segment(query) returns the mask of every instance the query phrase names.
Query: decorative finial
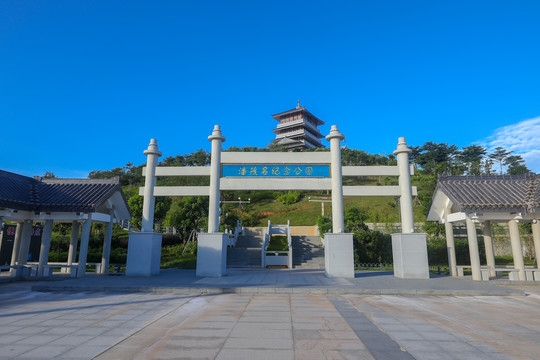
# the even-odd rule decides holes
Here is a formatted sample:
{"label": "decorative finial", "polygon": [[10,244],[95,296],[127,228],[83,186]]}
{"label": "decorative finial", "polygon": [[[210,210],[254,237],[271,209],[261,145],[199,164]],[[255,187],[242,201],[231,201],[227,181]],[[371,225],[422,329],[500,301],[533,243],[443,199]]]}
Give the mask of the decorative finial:
{"label": "decorative finial", "polygon": [[297,107],[295,108],[299,109],[300,107],[300,101],[298,98]]}

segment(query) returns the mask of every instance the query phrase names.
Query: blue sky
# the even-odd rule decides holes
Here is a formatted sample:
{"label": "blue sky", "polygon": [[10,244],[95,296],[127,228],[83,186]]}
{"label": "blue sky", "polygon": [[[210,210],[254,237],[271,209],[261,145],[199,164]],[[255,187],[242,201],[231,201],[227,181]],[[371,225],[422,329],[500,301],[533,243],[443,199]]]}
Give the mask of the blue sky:
{"label": "blue sky", "polygon": [[264,146],[273,139],[276,122],[270,115],[296,107],[297,99],[326,123],[321,130],[326,135],[335,123],[346,136],[346,145],[373,153],[389,153],[396,148],[398,137],[405,136],[410,145],[420,145],[427,141],[444,142],[462,147],[478,143],[491,147],[501,145],[524,155],[530,168],[540,172],[540,1],[108,1],[51,1],[1,0],[0,9],[0,169],[38,176],[49,170],[62,177],[84,177],[92,170],[119,167],[130,161],[138,165],[146,160],[142,153],[151,138],[156,138],[165,157],[210,148],[207,138],[215,124],[220,124],[227,140],[223,146]]}

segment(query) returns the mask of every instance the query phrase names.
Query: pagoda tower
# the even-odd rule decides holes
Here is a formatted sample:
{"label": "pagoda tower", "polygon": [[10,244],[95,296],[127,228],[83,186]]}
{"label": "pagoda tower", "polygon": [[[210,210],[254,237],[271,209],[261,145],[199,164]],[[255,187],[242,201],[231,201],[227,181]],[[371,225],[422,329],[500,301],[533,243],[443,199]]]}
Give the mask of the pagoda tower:
{"label": "pagoda tower", "polygon": [[289,150],[296,149],[319,148],[324,147],[320,139],[324,137],[318,128],[319,125],[323,125],[325,122],[318,118],[306,110],[305,106],[300,107],[300,101],[298,101],[297,108],[272,115],[279,123],[273,131],[276,135],[276,143],[285,147]]}

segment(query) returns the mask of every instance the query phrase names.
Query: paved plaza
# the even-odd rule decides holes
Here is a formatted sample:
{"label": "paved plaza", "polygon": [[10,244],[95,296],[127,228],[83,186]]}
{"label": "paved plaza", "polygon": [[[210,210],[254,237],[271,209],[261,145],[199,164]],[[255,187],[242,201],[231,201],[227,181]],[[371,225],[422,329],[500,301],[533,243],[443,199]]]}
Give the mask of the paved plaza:
{"label": "paved plaza", "polygon": [[[539,359],[540,348],[540,286],[523,283],[505,286],[444,277],[412,282],[394,278],[386,273],[359,273],[355,279],[328,279],[320,272],[263,271],[232,271],[230,276],[219,278],[195,278],[187,271],[176,270],[151,278],[96,275],[58,281],[15,282],[0,284],[0,359],[311,359]],[[375,285],[399,295],[382,295],[357,293],[363,285],[366,289]],[[445,286],[448,294],[428,295],[429,289],[442,291]]]}

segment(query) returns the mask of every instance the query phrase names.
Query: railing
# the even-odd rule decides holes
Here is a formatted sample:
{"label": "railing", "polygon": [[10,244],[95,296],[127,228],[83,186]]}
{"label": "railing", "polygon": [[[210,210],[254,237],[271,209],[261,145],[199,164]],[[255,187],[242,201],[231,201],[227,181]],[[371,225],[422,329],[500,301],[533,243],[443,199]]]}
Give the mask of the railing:
{"label": "railing", "polygon": [[[269,219],[267,228],[265,228],[263,242],[261,250],[261,264],[263,269],[268,265],[286,266],[290,269],[292,269],[293,252],[292,247],[292,238],[289,220],[286,225],[272,225]],[[267,246],[268,246],[272,235],[286,235],[287,237],[288,251],[267,251]],[[280,256],[280,254],[287,254],[284,256]]]}
{"label": "railing", "polygon": [[237,225],[233,232],[226,229],[225,232],[228,236],[227,241],[226,243],[227,247],[235,247],[239,235],[243,234],[243,228],[242,228],[240,220],[237,220]]}

